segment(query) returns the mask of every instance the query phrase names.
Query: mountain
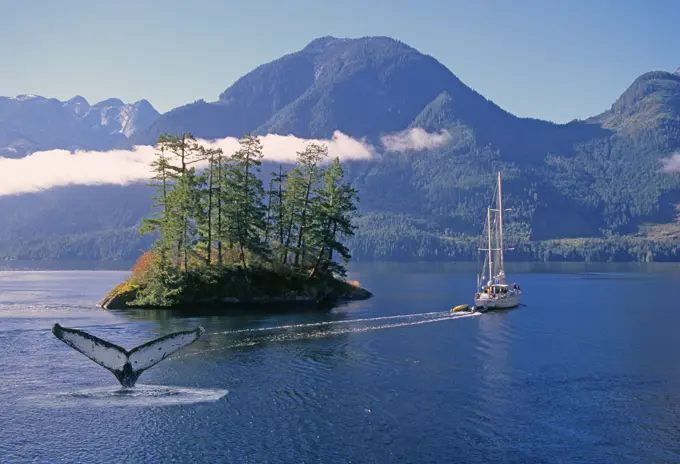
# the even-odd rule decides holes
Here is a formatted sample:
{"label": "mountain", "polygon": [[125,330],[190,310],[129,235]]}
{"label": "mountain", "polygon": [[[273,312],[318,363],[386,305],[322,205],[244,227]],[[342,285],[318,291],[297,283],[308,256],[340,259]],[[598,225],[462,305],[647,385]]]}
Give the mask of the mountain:
{"label": "mountain", "polygon": [[[130,133],[127,144],[153,143],[161,132],[191,132],[199,138],[240,137],[244,132],[291,134],[301,137],[330,137],[336,130],[378,145],[383,136],[411,128],[447,133],[447,143],[430,149],[384,152],[374,159],[346,162],[346,173],[361,195],[359,231],[349,245],[359,259],[471,259],[478,248],[472,237],[480,233],[497,170],[503,171],[504,203],[514,211],[507,217],[508,240],[516,244],[515,258],[548,259],[637,260],[680,259],[680,181],[673,155],[680,152],[680,74],[658,71],[640,75],[607,111],[586,120],[560,124],[512,115],[467,86],[437,60],[386,36],[345,39],[326,37],[315,40],[301,50],[262,65],[239,79],[213,102],[199,101],[177,108],[127,132],[123,117],[107,117],[100,130],[122,137]],[[143,186],[64,187],[34,194],[0,198],[0,256],[25,257],[133,257],[145,243],[133,232],[149,208],[151,192]],[[90,107],[80,98],[58,103],[73,116],[62,124],[85,120],[93,110],[103,121],[104,108],[120,108],[120,101],[109,101]],[[62,211],[51,216],[30,211]],[[77,143],[83,143],[91,132],[85,131]],[[0,134],[9,131],[0,119]],[[47,111],[34,114],[48,120]]]}
{"label": "mountain", "polygon": [[652,72],[646,73],[636,79],[633,83],[607,111],[590,119],[589,122],[599,123],[604,127],[609,128],[632,135],[639,135],[642,131],[659,129],[663,127],[674,128],[680,127],[680,75],[676,70],[676,73],[658,72]]}
{"label": "mountain", "polygon": [[237,81],[220,95],[216,102],[200,101],[178,108],[163,115],[147,130],[133,138],[136,143],[153,143],[160,133],[185,128],[198,137],[213,138],[228,136],[241,136],[244,132],[294,134],[300,137],[331,137],[335,130],[358,137],[372,137],[406,128],[426,106],[444,92],[456,100],[457,114],[474,118],[492,118],[501,122],[515,118],[469,88],[438,61],[398,41],[384,37],[357,39],[340,39],[325,37],[314,40],[302,50],[261,66]]}
{"label": "mountain", "polygon": [[525,151],[524,156],[542,157],[546,152],[567,149],[576,141],[586,140],[604,132],[596,125],[580,124],[558,125],[539,120],[518,118],[502,109],[467,86],[437,60],[399,41],[385,37],[350,39],[323,37],[313,41],[300,51],[260,66],[237,81],[222,93],[216,102],[199,101],[175,109],[161,116],[145,131],[140,131],[130,139],[135,144],[153,144],[161,133],[187,131],[201,138],[212,139],[230,136],[239,137],[247,132],[263,135],[268,133],[291,134],[306,138],[330,138],[336,130],[355,137],[377,142],[381,136],[410,127],[420,127],[434,131],[452,126],[469,128],[475,132],[475,138],[480,145],[491,144],[502,150]]}
{"label": "mountain", "polygon": [[20,95],[15,97],[0,97],[0,156],[19,158],[36,151],[55,149],[78,150],[105,150],[126,144],[129,137],[138,131],[146,130],[160,115],[146,99],[128,105],[117,99],[109,99],[91,106],[84,97],[78,96],[64,102],[55,99],[32,95]]}

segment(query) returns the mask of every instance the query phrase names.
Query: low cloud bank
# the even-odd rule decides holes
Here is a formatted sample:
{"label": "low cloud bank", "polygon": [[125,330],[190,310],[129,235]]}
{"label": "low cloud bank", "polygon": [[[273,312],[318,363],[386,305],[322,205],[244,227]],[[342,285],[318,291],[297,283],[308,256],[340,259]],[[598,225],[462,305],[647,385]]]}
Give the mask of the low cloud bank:
{"label": "low cloud bank", "polygon": [[[137,146],[132,150],[90,151],[77,151],[73,153],[66,150],[52,150],[37,152],[20,159],[0,158],[0,195],[5,195],[36,192],[58,186],[73,185],[126,184],[148,180],[151,175],[150,163],[154,158],[156,150],[154,146]],[[343,161],[372,159],[379,151],[394,152],[430,149],[447,143],[451,137],[445,130],[438,134],[429,134],[422,129],[411,129],[397,133],[381,137],[382,148],[378,149],[364,140],[355,139],[336,130],[330,140],[313,140],[299,138],[291,135],[285,136],[270,134],[260,137],[263,147],[264,160],[291,164],[295,160],[296,152],[303,150],[308,143],[315,142],[327,145],[330,159],[338,157]],[[211,141],[199,140],[202,145],[213,148],[221,148],[227,156],[239,148],[238,139],[231,137]]]}
{"label": "low cloud bank", "polygon": [[[325,144],[328,148],[330,161],[338,156],[342,161],[349,160],[371,159],[375,154],[375,148],[363,140],[355,139],[336,130],[330,140],[316,139],[304,139],[289,135],[285,136],[274,134],[269,134],[259,137],[263,147],[264,160],[287,163],[293,163],[296,158],[296,153],[304,150],[307,144],[312,143]],[[205,147],[221,148],[225,155],[231,154],[239,149],[239,142],[237,138],[229,137],[212,141],[200,141]]]}
{"label": "low cloud bank", "polygon": [[680,153],[675,153],[670,156],[666,158],[660,159],[663,165],[662,170],[663,172],[672,173],[680,172]]}
{"label": "low cloud bank", "polygon": [[432,149],[445,144],[451,140],[451,134],[445,130],[441,130],[440,133],[427,133],[423,128],[414,128],[381,137],[381,141],[387,152],[400,152],[414,150],[419,150]]}

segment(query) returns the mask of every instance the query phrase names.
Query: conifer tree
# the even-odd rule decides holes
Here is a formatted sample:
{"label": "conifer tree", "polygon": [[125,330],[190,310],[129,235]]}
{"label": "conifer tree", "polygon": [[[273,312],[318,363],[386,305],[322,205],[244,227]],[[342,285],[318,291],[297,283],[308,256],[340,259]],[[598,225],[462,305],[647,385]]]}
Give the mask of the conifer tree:
{"label": "conifer tree", "polygon": [[[284,250],[286,256],[293,239],[295,240],[294,250],[294,265],[297,269],[302,267],[306,252],[305,248],[308,233],[309,215],[309,210],[315,187],[323,172],[318,165],[328,156],[328,150],[325,145],[310,143],[303,151],[297,153],[296,167],[290,173],[287,180],[287,195],[286,200],[289,211],[288,233]],[[294,232],[296,236],[292,237]]]}
{"label": "conifer tree", "polygon": [[216,224],[214,236],[217,243],[217,263],[222,265],[224,257],[224,244],[229,242],[230,238],[230,213],[233,201],[232,202],[230,175],[230,158],[224,156],[223,152],[220,151],[214,158],[214,182],[216,209]]}
{"label": "conifer tree", "polygon": [[145,218],[140,229],[140,234],[154,233],[158,233],[160,236],[155,243],[155,247],[159,253],[161,268],[167,267],[167,258],[168,244],[173,242],[173,238],[170,233],[171,231],[169,224],[172,218],[168,206],[168,195],[172,188],[173,180],[169,166],[169,160],[165,153],[165,149],[164,145],[160,145],[159,149],[156,153],[157,158],[151,163],[151,167],[154,174],[151,178],[151,182],[148,185],[156,188],[156,193],[153,198],[154,202],[153,206],[155,210],[149,218]]}
{"label": "conifer tree", "polygon": [[272,207],[274,191],[274,179],[272,178],[269,183],[269,187],[266,192],[267,196],[265,219],[264,242],[265,246],[269,246],[269,237],[271,229],[275,227],[274,220],[272,216]]}
{"label": "conifer tree", "polygon": [[141,234],[159,232],[166,220],[167,200],[168,193],[172,187],[172,181],[169,166],[169,161],[165,153],[164,145],[156,153],[157,158],[151,164],[151,168],[154,173],[148,186],[156,188],[156,193],[153,197],[155,210],[149,218],[144,218],[142,227],[140,230]]}
{"label": "conifer tree", "polygon": [[167,209],[172,213],[169,218],[168,226],[174,238],[177,234],[175,262],[179,263],[181,259],[186,274],[189,269],[189,256],[192,252],[196,240],[197,228],[197,220],[201,213],[199,192],[197,188],[197,177],[194,169],[191,165],[202,160],[201,156],[203,151],[191,134],[187,133],[178,136],[172,136],[164,134],[159,137],[159,144],[164,148],[165,152],[171,154],[171,159],[167,166],[172,178],[176,179],[174,187],[167,197]]}
{"label": "conifer tree", "polygon": [[354,227],[352,223],[352,214],[356,211],[357,193],[349,184],[343,182],[344,173],[340,162],[338,158],[326,169],[322,182],[312,206],[312,221],[310,229],[310,244],[315,248],[316,258],[309,277],[313,277],[320,273],[326,273],[331,272],[344,276],[346,272],[344,267],[333,260],[334,253],[337,252],[345,263],[351,258],[349,251],[340,241],[341,238],[354,235]]}
{"label": "conifer tree", "polygon": [[201,206],[204,212],[203,216],[205,220],[200,226],[200,232],[205,242],[204,244],[206,251],[206,264],[210,265],[212,262],[212,254],[214,238],[217,236],[217,226],[213,217],[220,214],[218,178],[219,174],[218,167],[218,159],[221,159],[223,153],[221,149],[207,149],[200,147],[201,153],[200,158],[208,161],[208,166],[200,177],[200,180],[203,187],[201,194],[202,204]]}
{"label": "conifer tree", "polygon": [[231,156],[230,183],[231,188],[229,193],[233,196],[234,215],[231,230],[234,242],[239,248],[239,258],[244,270],[247,270],[246,254],[249,252],[257,256],[262,256],[267,252],[262,242],[262,237],[265,226],[264,221],[264,189],[261,180],[255,175],[259,171],[263,156],[261,143],[256,136],[246,135],[240,139],[240,149]]}
{"label": "conifer tree", "polygon": [[[159,233],[151,255],[155,259],[147,274],[149,281],[137,300],[145,304],[170,305],[176,303],[191,281],[187,279],[190,265],[194,266],[199,279],[209,275],[219,276],[224,262],[226,248],[231,259],[240,263],[249,286],[251,265],[267,266],[270,251],[274,249],[281,253],[281,262],[310,278],[345,274],[345,267],[334,260],[335,253],[345,262],[350,258],[349,251],[341,242],[344,237],[353,235],[352,217],[358,200],[355,190],[343,180],[344,174],[338,158],[325,170],[320,166],[329,153],[324,145],[313,143],[297,154],[296,166],[287,174],[280,164],[278,173],[273,173],[267,193],[258,175],[263,157],[261,141],[250,134],[241,138],[239,150],[227,157],[220,149],[208,149],[198,144],[191,134],[172,136],[165,134],[159,138],[157,157],[152,163],[153,175],[151,183],[156,189],[154,211],[151,217],[145,220],[140,233]],[[206,167],[199,176],[193,164],[206,160]],[[215,245],[217,249],[217,267],[212,268]],[[190,260],[190,256],[202,255],[205,250],[204,258]]]}
{"label": "conifer tree", "polygon": [[271,241],[275,243],[280,251],[282,252],[285,238],[286,222],[286,210],[284,200],[286,195],[286,191],[284,185],[287,175],[283,170],[283,166],[279,165],[278,173],[272,172],[272,178],[270,183],[269,198],[267,206],[268,210],[268,227],[272,230],[265,237],[271,236]]}

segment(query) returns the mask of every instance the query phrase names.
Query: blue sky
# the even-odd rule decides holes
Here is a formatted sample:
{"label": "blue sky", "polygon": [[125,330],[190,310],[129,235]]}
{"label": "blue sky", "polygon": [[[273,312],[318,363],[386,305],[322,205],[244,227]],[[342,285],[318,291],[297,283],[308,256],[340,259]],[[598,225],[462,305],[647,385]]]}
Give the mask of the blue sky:
{"label": "blue sky", "polygon": [[331,1],[271,0],[225,1],[121,0],[8,0],[0,5],[0,96],[30,93],[65,99],[80,93],[92,103],[113,96],[129,101],[147,98],[161,112],[200,98],[212,101],[235,80],[258,65],[297,50],[318,36],[355,37],[378,34],[394,37],[438,59],[467,84],[514,114],[565,122],[575,118],[585,118],[607,109],[638,75],[650,70],[674,70],[680,66],[679,2],[654,0],[511,0]]}

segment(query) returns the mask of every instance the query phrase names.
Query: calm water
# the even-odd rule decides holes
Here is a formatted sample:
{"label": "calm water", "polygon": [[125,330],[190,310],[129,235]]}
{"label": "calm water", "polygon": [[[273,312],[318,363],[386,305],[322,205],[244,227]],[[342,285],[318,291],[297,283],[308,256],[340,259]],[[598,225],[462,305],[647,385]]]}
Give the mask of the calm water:
{"label": "calm water", "polygon": [[[680,282],[678,266],[509,266],[509,273],[523,286],[525,307],[503,313],[454,318],[443,311],[470,299],[476,277],[469,265],[412,265],[361,265],[351,275],[376,294],[374,300],[342,306],[328,313],[218,315],[206,313],[108,312],[93,308],[97,300],[128,274],[115,271],[0,271],[0,463],[114,463],[179,462],[290,463],[345,462],[368,463],[518,462],[667,463],[680,461],[680,309],[671,296]],[[120,395],[114,376],[56,339],[49,330],[54,322],[83,330],[129,348],[167,332],[203,325],[207,331],[202,339],[143,374],[136,395]],[[667,303],[657,296],[669,294]]]}

